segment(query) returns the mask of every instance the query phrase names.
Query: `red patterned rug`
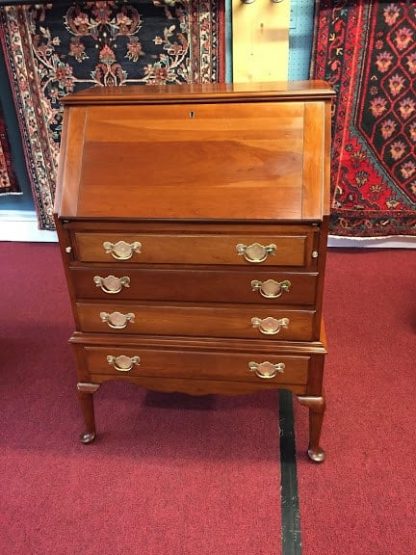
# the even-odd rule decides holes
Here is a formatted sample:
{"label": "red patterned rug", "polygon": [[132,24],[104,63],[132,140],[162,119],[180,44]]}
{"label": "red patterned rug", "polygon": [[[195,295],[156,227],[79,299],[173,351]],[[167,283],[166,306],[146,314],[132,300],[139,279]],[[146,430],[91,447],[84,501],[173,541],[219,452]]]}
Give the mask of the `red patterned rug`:
{"label": "red patterned rug", "polygon": [[350,1],[317,0],[314,45],[312,60],[312,77],[329,81],[337,92],[333,115],[332,186],[332,203],[331,234],[343,236],[371,237],[394,235],[416,235],[416,4],[412,1],[387,2],[362,0]]}
{"label": "red patterned rug", "polygon": [[41,229],[53,229],[53,201],[62,122],[62,97],[71,92],[93,86],[223,81],[224,67],[224,0],[186,0],[182,1],[164,0],[135,0],[130,2],[115,1],[51,3],[43,5],[8,7],[0,10],[1,38],[12,87],[25,149],[27,165],[39,218]]}
{"label": "red patterned rug", "polygon": [[21,193],[11,165],[11,157],[9,144],[6,132],[6,128],[3,116],[2,107],[0,102],[0,195]]}

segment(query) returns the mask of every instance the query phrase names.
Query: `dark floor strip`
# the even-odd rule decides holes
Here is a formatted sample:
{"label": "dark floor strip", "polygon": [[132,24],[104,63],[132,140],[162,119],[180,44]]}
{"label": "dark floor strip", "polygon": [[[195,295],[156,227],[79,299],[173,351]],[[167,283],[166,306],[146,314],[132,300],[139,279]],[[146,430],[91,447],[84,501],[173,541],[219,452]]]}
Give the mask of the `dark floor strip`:
{"label": "dark floor strip", "polygon": [[281,518],[282,540],[282,555],[301,555],[302,549],[297,474],[295,436],[292,397],[291,392],[284,390],[280,390],[279,395],[280,450],[281,474]]}

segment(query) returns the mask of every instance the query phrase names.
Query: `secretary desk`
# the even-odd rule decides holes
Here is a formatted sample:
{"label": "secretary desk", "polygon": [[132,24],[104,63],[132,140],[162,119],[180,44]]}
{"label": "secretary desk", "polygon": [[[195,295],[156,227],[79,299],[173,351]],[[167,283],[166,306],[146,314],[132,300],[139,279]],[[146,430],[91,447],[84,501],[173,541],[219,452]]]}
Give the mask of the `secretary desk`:
{"label": "secretary desk", "polygon": [[309,458],[319,463],[325,457],[319,441],[325,406],[322,384],[326,348],[322,317],[322,303],[329,205],[330,104],[333,93],[324,82],[313,81],[265,84],[202,84],[89,89],[65,98],[63,132],[55,209],[55,218],[76,328],[70,340],[76,355],[77,388],[86,426],[80,440],[89,444],[96,436],[93,395],[104,382],[121,379],[152,390],[193,394],[243,394],[285,388],[310,410]]}

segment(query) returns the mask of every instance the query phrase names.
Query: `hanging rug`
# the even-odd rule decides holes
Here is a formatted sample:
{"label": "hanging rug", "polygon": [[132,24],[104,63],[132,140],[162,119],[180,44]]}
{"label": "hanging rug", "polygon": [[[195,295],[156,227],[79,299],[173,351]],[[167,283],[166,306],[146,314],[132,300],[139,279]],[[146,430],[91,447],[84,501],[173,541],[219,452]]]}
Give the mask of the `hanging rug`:
{"label": "hanging rug", "polygon": [[416,4],[412,2],[385,2],[360,0],[356,2],[319,0],[316,4],[314,47],[312,57],[312,78],[327,80],[338,93],[333,107],[332,128],[332,196],[330,233],[340,236],[373,237],[396,235],[416,235]]}

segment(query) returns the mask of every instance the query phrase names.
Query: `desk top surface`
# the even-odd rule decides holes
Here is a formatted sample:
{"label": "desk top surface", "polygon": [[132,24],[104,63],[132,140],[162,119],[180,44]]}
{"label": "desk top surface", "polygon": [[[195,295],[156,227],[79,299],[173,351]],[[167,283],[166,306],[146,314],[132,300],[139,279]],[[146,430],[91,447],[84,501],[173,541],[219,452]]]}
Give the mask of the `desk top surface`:
{"label": "desk top surface", "polygon": [[309,81],[290,81],[255,83],[214,83],[170,85],[131,86],[125,87],[92,87],[67,96],[63,100],[64,105],[113,104],[161,103],[204,102],[234,102],[240,100],[244,101],[298,99],[324,99],[333,97],[335,93],[326,82],[318,80]]}

